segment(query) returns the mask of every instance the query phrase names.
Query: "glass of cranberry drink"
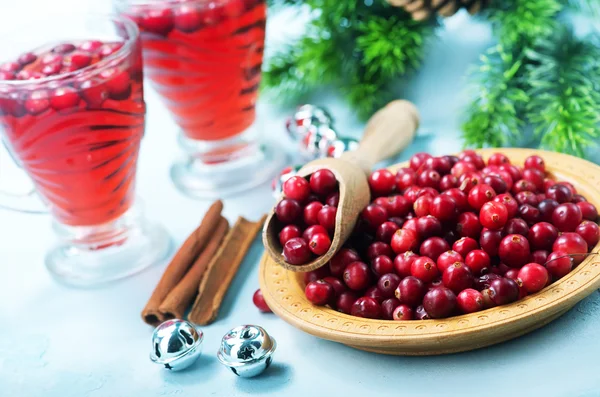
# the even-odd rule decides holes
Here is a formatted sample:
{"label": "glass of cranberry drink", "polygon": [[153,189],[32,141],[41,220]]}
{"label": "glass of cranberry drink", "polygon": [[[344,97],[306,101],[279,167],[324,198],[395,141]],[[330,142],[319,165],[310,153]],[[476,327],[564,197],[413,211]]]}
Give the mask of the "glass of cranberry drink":
{"label": "glass of cranberry drink", "polygon": [[52,216],[60,242],[47,253],[45,261],[51,274],[64,283],[80,286],[94,285],[130,275],[162,259],[169,251],[170,239],[162,228],[144,220],[139,206],[134,206],[136,168],[140,144],[144,131],[146,109],[143,94],[143,79],[139,31],[134,23],[121,16],[94,16],[34,21],[40,28],[19,32],[4,32],[11,37],[10,46],[4,49],[0,66],[0,135],[16,161],[30,177]]}
{"label": "glass of cranberry drink", "polygon": [[282,166],[285,159],[282,152],[259,140],[259,130],[256,120],[256,103],[261,76],[265,32],[266,10],[265,0],[114,0],[118,11],[136,22],[141,31],[145,72],[181,130],[178,142],[185,156],[171,167],[171,177],[178,189],[191,196],[200,197],[222,196],[244,190],[270,179]]}

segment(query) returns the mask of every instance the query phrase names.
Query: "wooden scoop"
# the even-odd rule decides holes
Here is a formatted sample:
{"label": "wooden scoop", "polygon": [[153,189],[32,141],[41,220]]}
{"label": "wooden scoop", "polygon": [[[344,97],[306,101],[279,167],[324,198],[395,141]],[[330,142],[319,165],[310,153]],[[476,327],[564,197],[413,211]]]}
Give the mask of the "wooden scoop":
{"label": "wooden scoop", "polygon": [[279,242],[278,233],[281,226],[274,213],[275,207],[271,211],[267,217],[263,231],[263,243],[268,253],[275,262],[286,269],[296,272],[306,272],[314,270],[323,266],[336,254],[350,236],[360,213],[370,202],[370,191],[367,178],[375,164],[389,157],[397,155],[412,142],[419,124],[419,112],[413,104],[403,99],[391,102],[372,116],[366,126],[365,132],[357,150],[345,153],[339,158],[318,159],[307,164],[298,171],[297,175],[305,177],[320,169],[328,169],[333,172],[339,184],[340,197],[336,216],[335,231],[331,246],[327,253],[303,265],[293,265],[286,262],[282,254],[283,248]]}

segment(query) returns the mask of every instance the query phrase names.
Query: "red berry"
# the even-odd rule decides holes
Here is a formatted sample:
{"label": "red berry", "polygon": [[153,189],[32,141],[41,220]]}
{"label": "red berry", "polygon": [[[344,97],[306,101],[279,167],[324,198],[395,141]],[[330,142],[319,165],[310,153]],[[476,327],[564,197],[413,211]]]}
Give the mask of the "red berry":
{"label": "red berry", "polygon": [[588,220],[596,222],[598,218],[598,212],[595,206],[592,204],[588,202],[578,202],[576,205],[578,206],[582,214],[582,218]]}
{"label": "red berry", "polygon": [[33,63],[36,59],[37,61],[37,57],[34,53],[30,52],[26,52],[28,53],[25,53],[20,56],[19,57],[17,61],[21,66],[24,66]]}
{"label": "red berry", "polygon": [[352,307],[357,300],[359,296],[353,291],[346,291],[339,295],[336,302],[336,306],[337,310],[343,313],[347,314],[351,314]]}
{"label": "red berry", "polygon": [[456,230],[459,236],[464,237],[469,237],[476,238],[480,235],[482,228],[479,219],[475,213],[469,212],[463,212],[458,218],[456,226]]}
{"label": "red berry", "polygon": [[456,296],[450,289],[441,287],[428,291],[423,298],[423,306],[427,313],[430,317],[436,319],[450,317],[456,308],[457,303],[456,300]]}
{"label": "red berry", "polygon": [[10,72],[14,72],[13,73],[18,71],[21,69],[21,65],[19,63],[13,62],[6,62],[8,63],[1,64],[0,67],[0,71]]}
{"label": "red berry", "polygon": [[80,50],[92,53],[98,51],[103,44],[103,42],[96,40],[87,40],[89,41],[84,41],[79,47]]}
{"label": "red berry", "polygon": [[517,282],[518,285],[519,283],[519,278],[518,276],[520,269],[516,269],[512,268],[505,272],[503,277],[511,279]]}
{"label": "red berry", "polygon": [[418,243],[418,238],[417,234],[414,230],[405,228],[396,231],[392,237],[391,242],[391,248],[396,254],[400,254],[409,251],[415,251],[417,247]]}
{"label": "red berry", "polygon": [[511,267],[518,268],[524,265],[528,261],[530,254],[530,248],[528,240],[524,236],[513,234],[504,237],[500,243],[498,250],[498,254],[502,262]]}
{"label": "red berry", "polygon": [[327,196],[327,197],[325,200],[325,204],[333,207],[337,207],[339,204],[339,192],[334,192]]}
{"label": "red berry", "polygon": [[443,196],[446,195],[450,196],[454,201],[456,206],[457,211],[463,212],[466,209],[468,204],[467,195],[457,188],[453,188],[443,192],[441,195]]}
{"label": "red berry", "polygon": [[422,256],[415,259],[411,266],[411,275],[418,278],[425,283],[429,283],[439,276],[439,272],[436,264],[431,258]]}
{"label": "red berry", "polygon": [[391,258],[385,255],[380,255],[375,257],[372,261],[371,267],[375,275],[380,276],[390,273],[394,272],[394,263]]}
{"label": "red berry", "polygon": [[517,215],[518,211],[518,203],[509,193],[505,193],[497,196],[491,201],[503,204],[506,208],[508,212],[508,219],[512,218]]}
{"label": "red berry", "polygon": [[381,307],[379,303],[375,299],[368,297],[361,297],[356,300],[352,307],[351,311],[351,315],[360,317],[373,319],[377,319],[381,317]]}
{"label": "red berry", "polygon": [[324,206],[318,211],[317,218],[319,224],[329,231],[333,231],[335,228],[335,223],[337,212],[337,208],[327,205]]}
{"label": "red berry", "polygon": [[528,239],[532,249],[535,250],[551,250],[554,242],[558,236],[558,231],[555,226],[549,223],[545,222],[541,222],[533,225],[530,230],[528,235]]}
{"label": "red berry", "polygon": [[363,296],[372,298],[375,299],[380,305],[385,299],[385,298],[381,291],[378,289],[376,285],[374,285],[365,291]]}
{"label": "red berry", "polygon": [[388,244],[391,242],[392,237],[396,231],[401,228],[397,224],[393,222],[388,221],[383,223],[377,228],[376,235],[377,240],[384,242]]}
{"label": "red berry", "polygon": [[574,194],[572,200],[573,203],[586,202],[587,202],[587,199],[583,196],[580,194]]}
{"label": "red berry", "polygon": [[492,281],[501,278],[501,276],[497,274],[493,273],[487,273],[474,280],[474,288],[478,290],[478,291],[482,291],[489,288]]}
{"label": "red berry", "polygon": [[62,55],[49,53],[42,57],[40,61],[42,65],[54,64],[55,63],[62,63],[63,57],[61,56]]}
{"label": "red berry", "polygon": [[439,187],[440,191],[444,191],[455,188],[458,186],[458,179],[453,175],[449,174],[443,176],[440,181]]}
{"label": "red berry", "polygon": [[431,157],[425,161],[423,168],[426,169],[431,169],[437,171],[441,175],[445,175],[449,173],[451,169],[452,165],[449,159],[444,157]]}
{"label": "red berry", "polygon": [[412,264],[417,257],[418,259],[418,255],[411,251],[407,251],[397,255],[393,261],[394,265],[394,270],[399,276],[403,278],[411,275],[411,268]]}
{"label": "red berry", "polygon": [[532,192],[528,191],[523,191],[523,192],[516,193],[515,198],[519,205],[528,204],[532,206],[536,207],[539,205],[539,201],[536,194]]}
{"label": "red berry", "polygon": [[413,320],[414,316],[413,310],[409,306],[401,304],[394,309],[392,317],[394,321],[402,321]]}
{"label": "red berry", "polygon": [[439,237],[431,237],[424,241],[421,245],[419,251],[422,256],[428,257],[432,259],[433,261],[437,261],[438,257],[444,252],[449,250],[450,248],[449,244],[443,239]]}
{"label": "red berry", "polygon": [[[552,248],[552,251],[563,251],[569,254],[584,254],[588,252],[588,247],[586,242],[578,233],[562,233],[555,241]],[[573,255],[573,261],[575,265],[579,264],[584,260],[586,255]]]}
{"label": "red berry", "polygon": [[505,155],[501,153],[494,153],[489,157],[488,161],[488,165],[494,165],[498,166],[504,164],[509,164],[511,163],[508,157]]}
{"label": "red berry", "polygon": [[576,228],[575,232],[581,236],[586,242],[589,249],[590,248],[595,247],[600,240],[600,230],[599,225],[589,220],[585,220]]}
{"label": "red berry", "polygon": [[468,201],[470,206],[476,210],[480,210],[483,205],[487,202],[493,200],[496,195],[493,189],[489,185],[485,184],[480,184],[471,189],[468,195]]}
{"label": "red berry", "polygon": [[463,161],[459,161],[453,166],[451,170],[451,174],[456,177],[459,178],[464,174],[468,172],[473,172],[477,171],[477,169],[475,165],[471,163]]}
{"label": "red berry", "polygon": [[439,195],[432,200],[429,210],[430,214],[437,218],[441,221],[449,221],[455,218],[457,214],[457,208],[456,203],[453,198],[448,195]]}
{"label": "red berry", "polygon": [[125,98],[129,96],[130,90],[130,74],[126,71],[121,71],[116,68],[110,68],[101,72],[100,77],[106,80],[105,84],[108,89],[110,97],[117,100]]}
{"label": "red berry", "polygon": [[387,210],[388,216],[393,217],[400,217],[405,216],[409,213],[411,209],[411,205],[405,197],[401,196],[393,196],[384,199],[385,204],[382,206]]}
{"label": "red berry", "polygon": [[172,29],[173,25],[173,16],[171,10],[168,8],[161,9],[155,9],[149,10],[141,16],[140,23],[141,27],[147,31],[158,34],[165,35]]}
{"label": "red berry", "polygon": [[536,186],[536,191],[541,192],[544,188],[544,182],[545,174],[541,171],[534,168],[528,168],[523,171],[523,179],[528,181],[532,183]]}
{"label": "red berry", "polygon": [[421,217],[416,219],[416,230],[418,235],[421,239],[425,239],[434,236],[440,236],[442,233],[442,224],[438,219],[433,216],[429,215],[430,216]]}
{"label": "red berry", "polygon": [[277,205],[275,209],[275,215],[277,216],[278,220],[285,224],[293,223],[299,220],[302,213],[302,209],[300,205],[297,201],[289,199],[282,199]]}
{"label": "red berry", "polygon": [[418,194],[421,190],[421,188],[415,185],[416,186],[411,186],[405,190],[403,195],[407,201],[408,201],[411,206],[414,204],[418,197]]}
{"label": "red berry", "polygon": [[328,283],[333,287],[335,292],[335,296],[338,297],[344,292],[348,290],[346,286],[341,279],[332,276],[328,276],[323,278],[323,282],[324,281]]}
{"label": "red berry", "polygon": [[422,187],[430,187],[438,190],[441,177],[439,173],[433,170],[429,169],[428,170],[424,170],[418,174],[417,179],[417,184]]}
{"label": "red berry", "polygon": [[272,312],[268,305],[267,305],[261,290],[257,289],[253,295],[253,302],[256,307],[262,312],[268,313]]}
{"label": "red berry", "polygon": [[556,200],[550,199],[543,199],[538,205],[538,209],[540,212],[540,220],[547,222],[552,222],[552,218],[554,210],[560,205]]}
{"label": "red berry", "polygon": [[387,256],[391,258],[394,254],[391,248],[388,244],[381,242],[375,242],[370,244],[367,250],[367,256],[371,261],[378,256],[383,255]]}
{"label": "red berry", "polygon": [[331,245],[331,241],[328,235],[324,233],[318,233],[313,235],[309,241],[309,248],[314,254],[319,256],[324,254],[328,252]]}
{"label": "red berry", "polygon": [[307,242],[309,242],[315,234],[327,234],[327,231],[323,226],[319,225],[313,225],[308,227],[303,231],[302,238]]}
{"label": "red berry", "polygon": [[457,297],[457,305],[461,312],[466,313],[472,313],[483,310],[485,308],[484,306],[483,295],[478,291],[474,289],[469,288],[460,292]]}
{"label": "red berry", "polygon": [[441,273],[444,273],[446,269],[456,262],[463,262],[463,257],[457,252],[453,250],[449,250],[442,253],[438,258],[436,262],[438,269]]}
{"label": "red berry", "polygon": [[485,163],[481,155],[480,155],[475,152],[470,153],[472,152],[467,153],[463,152],[463,155],[460,156],[460,160],[472,163],[476,166],[477,169],[482,169],[485,167]]}
{"label": "red berry", "polygon": [[538,191],[536,185],[532,182],[528,180],[522,179],[521,179],[514,183],[514,184],[511,190],[512,193],[516,195],[520,192],[525,191],[529,191],[534,192]]}
{"label": "red berry", "polygon": [[572,203],[565,203],[559,205],[554,211],[552,217],[552,222],[560,232],[571,232],[575,230],[582,220],[582,214],[580,208],[576,204]]}
{"label": "red berry", "polygon": [[561,183],[556,183],[558,184],[553,185],[546,190],[546,194],[547,198],[555,200],[560,204],[562,203],[571,202],[573,195],[570,189]]}
{"label": "red berry", "polygon": [[305,178],[298,176],[293,176],[286,180],[283,185],[283,192],[287,198],[295,200],[301,203],[305,201],[309,196],[311,192],[309,182]]}
{"label": "red berry", "polygon": [[342,276],[346,267],[353,262],[360,261],[360,257],[354,250],[346,248],[342,248],[331,260],[329,265],[332,275],[338,277]]}
{"label": "red berry", "polygon": [[321,169],[316,171],[311,175],[310,180],[310,187],[312,191],[319,195],[325,196],[333,193],[337,187],[337,181],[333,172],[327,169]]}
{"label": "red berry", "polygon": [[503,230],[504,235],[513,234],[519,234],[527,238],[529,234],[529,227],[527,223],[523,219],[519,218],[513,218],[508,221]]}
{"label": "red berry", "polygon": [[64,43],[56,46],[52,49],[52,52],[58,54],[66,54],[71,52],[75,50],[76,46],[70,43]]}
{"label": "red berry", "polygon": [[413,206],[413,209],[417,217],[423,217],[429,215],[430,215],[430,207],[433,201],[433,198],[429,195],[423,195],[425,196],[418,197],[415,202]]}
{"label": "red berry", "polygon": [[38,90],[32,92],[28,97],[25,102],[25,109],[32,115],[37,115],[47,110],[50,106],[50,101],[48,98],[48,92],[45,90]]}
{"label": "red berry", "polygon": [[202,19],[200,11],[198,8],[188,4],[184,4],[174,10],[174,27],[183,32],[190,33],[195,31],[200,28],[202,23]]}
{"label": "red berry", "polygon": [[393,191],[396,183],[396,179],[394,174],[390,171],[386,169],[375,170],[368,178],[369,185],[371,190],[375,196],[382,196],[391,194]]}
{"label": "red berry", "polygon": [[315,305],[324,305],[329,304],[333,302],[335,298],[335,291],[332,285],[323,280],[318,280],[309,283],[305,289],[305,293],[306,297],[309,301]]}
{"label": "red berry", "polygon": [[425,285],[421,280],[417,278],[412,276],[408,276],[401,280],[398,286],[395,291],[395,295],[398,300],[403,304],[405,304],[411,307],[414,307],[420,304],[426,292]]}
{"label": "red berry", "polygon": [[87,80],[79,85],[80,94],[90,107],[100,107],[104,101],[108,98],[108,91],[105,86],[104,83],[98,80],[93,79],[91,80]]}
{"label": "red berry", "polygon": [[412,156],[411,157],[409,163],[411,168],[415,171],[419,170],[425,163],[428,159],[432,157],[430,154],[421,152],[422,153],[417,153]]}
{"label": "red berry", "polygon": [[474,250],[469,252],[465,258],[465,264],[467,265],[474,275],[478,275],[482,273],[486,269],[490,269],[491,265],[491,261],[489,255],[485,251],[481,250]]}
{"label": "red berry", "polygon": [[542,172],[545,172],[545,162],[540,156],[534,155],[531,156],[527,157],[524,164],[525,169],[536,169]]}
{"label": "red berry", "polygon": [[319,211],[323,208],[323,204],[317,201],[309,203],[304,209],[303,214],[304,223],[308,225],[314,225],[319,224],[318,215]]}
{"label": "red berry", "polygon": [[293,238],[287,241],[285,245],[284,244],[283,254],[285,261],[293,265],[302,265],[308,262],[311,258],[311,252],[306,241],[302,238],[296,237],[298,238]]}
{"label": "red berry", "polygon": [[531,254],[530,258],[530,262],[535,263],[537,263],[543,265],[546,263],[548,256],[550,252],[546,250],[536,250]]}
{"label": "red berry", "polygon": [[528,204],[524,204],[519,207],[519,216],[529,224],[531,225],[536,223],[541,220],[541,216],[540,212],[537,208],[532,206]]}
{"label": "red berry", "polygon": [[431,318],[424,308],[423,305],[419,305],[414,311],[414,318],[418,320],[422,320],[431,319]]}
{"label": "red berry", "polygon": [[52,63],[54,64],[49,64],[44,66],[41,71],[43,74],[49,76],[57,74],[61,71],[62,67],[62,64],[58,63]]}
{"label": "red berry", "polygon": [[402,227],[402,229],[409,230],[409,229],[415,231],[416,234],[417,232],[417,237],[419,236],[418,231],[418,219],[420,218],[408,218],[404,223]]}
{"label": "red berry", "polygon": [[385,208],[381,206],[373,204],[370,204],[362,211],[361,216],[367,223],[371,228],[376,229],[380,225],[386,221],[388,217],[388,214]]}
{"label": "red berry", "polygon": [[553,251],[548,257],[545,266],[552,278],[556,280],[561,278],[568,274],[572,269],[574,264],[573,259],[567,252],[563,251]]}
{"label": "red berry", "polygon": [[0,81],[7,80],[14,80],[15,78],[15,76],[13,72],[0,71]]}
{"label": "red berry", "polygon": [[468,266],[461,262],[456,262],[445,270],[442,277],[443,285],[451,290],[456,294],[463,290],[471,287],[473,283],[473,275],[471,271]]}
{"label": "red berry", "polygon": [[508,211],[505,205],[500,203],[492,202],[488,202],[483,205],[481,209],[479,218],[481,225],[491,230],[499,230],[503,228],[508,220]]}
{"label": "red berry", "polygon": [[401,280],[399,276],[393,273],[388,273],[380,277],[377,283],[377,287],[381,292],[385,298],[391,298],[395,296],[395,292]]}
{"label": "red berry", "polygon": [[99,54],[101,58],[105,58],[111,55],[121,49],[123,45],[123,43],[108,43],[102,45],[99,51]]}
{"label": "red berry", "polygon": [[545,287],[549,280],[549,275],[547,269],[543,266],[539,264],[535,263],[530,263],[525,265],[519,270],[518,277],[526,291],[531,294],[537,292],[541,290]]}
{"label": "red berry", "polygon": [[513,280],[506,278],[499,278],[491,281],[489,289],[491,293],[491,298],[495,305],[502,305],[507,304],[513,302],[517,300],[519,296],[519,287],[517,283]]}
{"label": "red berry", "polygon": [[286,242],[293,238],[301,237],[302,233],[298,226],[294,225],[287,225],[280,231],[279,236],[279,240],[282,246],[284,246]]}
{"label": "red berry", "polygon": [[491,186],[494,191],[498,194],[502,194],[507,192],[508,188],[507,184],[503,179],[498,176],[494,175],[488,175],[483,178],[483,183],[488,185]]}
{"label": "red berry", "polygon": [[452,249],[460,254],[464,259],[468,253],[475,249],[479,249],[479,245],[475,239],[468,237],[464,237],[454,242]]}
{"label": "red berry", "polygon": [[417,178],[416,173],[413,169],[409,168],[402,168],[397,171],[396,177],[396,188],[399,192],[403,192],[406,189],[416,184],[416,180]]}
{"label": "red berry", "polygon": [[364,289],[368,287],[370,282],[370,272],[369,268],[365,263],[358,261],[353,262],[347,266],[343,274],[343,279],[346,284],[350,289],[359,291]]}
{"label": "red berry", "polygon": [[396,307],[400,306],[400,302],[395,298],[391,298],[384,300],[381,304],[382,311],[382,315],[383,319],[390,320],[394,319],[393,318],[393,313]]}
{"label": "red berry", "polygon": [[91,64],[92,58],[88,53],[83,52],[79,51],[77,51],[65,56],[63,59],[63,64],[66,66],[72,66],[75,70],[83,68]]}

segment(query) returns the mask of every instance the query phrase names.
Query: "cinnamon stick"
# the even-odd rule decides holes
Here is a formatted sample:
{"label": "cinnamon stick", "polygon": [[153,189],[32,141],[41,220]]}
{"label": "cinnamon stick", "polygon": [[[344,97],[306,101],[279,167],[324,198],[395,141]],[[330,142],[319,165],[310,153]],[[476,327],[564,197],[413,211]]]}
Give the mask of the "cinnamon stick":
{"label": "cinnamon stick", "polygon": [[228,233],[215,256],[208,266],[207,271],[199,287],[198,294],[187,319],[202,326],[212,323],[217,317],[223,299],[229,287],[256,235],[265,221],[265,216],[259,222],[252,222],[240,217]]}
{"label": "cinnamon stick", "polygon": [[204,275],[208,265],[219,248],[223,239],[229,230],[229,224],[225,218],[221,217],[210,240],[183,278],[174,289],[170,291],[158,309],[163,316],[165,320],[176,318],[182,318],[198,292],[198,288]]}
{"label": "cinnamon stick", "polygon": [[164,299],[168,294],[181,280],[207,243],[214,230],[215,226],[221,217],[221,213],[223,208],[223,204],[219,199],[210,206],[199,226],[185,241],[172,259],[142,312],[142,317],[145,322],[154,326],[165,320],[158,309]]}

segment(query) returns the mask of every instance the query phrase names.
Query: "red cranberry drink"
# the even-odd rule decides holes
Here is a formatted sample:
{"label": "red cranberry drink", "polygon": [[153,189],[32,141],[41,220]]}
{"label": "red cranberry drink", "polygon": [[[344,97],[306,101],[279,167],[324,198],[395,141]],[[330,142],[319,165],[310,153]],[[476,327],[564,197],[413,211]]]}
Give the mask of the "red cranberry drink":
{"label": "red cranberry drink", "polygon": [[[279,168],[269,164],[273,154],[264,154],[264,148],[258,147],[251,136],[256,117],[255,107],[261,75],[265,34],[266,5],[264,0],[115,0],[119,11],[136,22],[142,34],[145,70],[151,81],[182,131],[180,142],[187,155],[185,162],[172,170],[172,176],[178,188],[195,195],[208,195],[202,190],[242,190],[264,180],[264,176]],[[230,171],[234,161],[240,162],[240,166],[226,175],[218,175],[218,165],[222,171],[227,166]],[[239,160],[249,158],[260,161],[250,164]],[[240,177],[232,181],[232,175]]]}
{"label": "red cranberry drink", "polygon": [[[47,264],[60,276],[74,277],[75,269],[56,268],[68,257],[70,266],[83,260],[80,253],[88,249],[98,251],[104,248],[119,245],[125,250],[128,246],[128,232],[137,225],[131,218],[131,208],[133,203],[137,160],[141,140],[144,133],[145,107],[143,93],[141,51],[138,31],[134,24],[124,19],[107,17],[103,20],[81,17],[75,25],[83,31],[72,30],[74,40],[64,40],[63,31],[68,23],[57,29],[57,41],[52,40],[52,32],[32,38],[22,52],[0,63],[0,130],[12,153],[32,180],[56,221],[58,230],[67,240],[77,243],[81,252],[55,251],[47,259]],[[115,275],[97,274],[95,280],[114,278]],[[79,279],[76,283],[85,284],[92,281]],[[85,258],[88,265],[94,258]],[[165,244],[157,244],[159,251]]]}

